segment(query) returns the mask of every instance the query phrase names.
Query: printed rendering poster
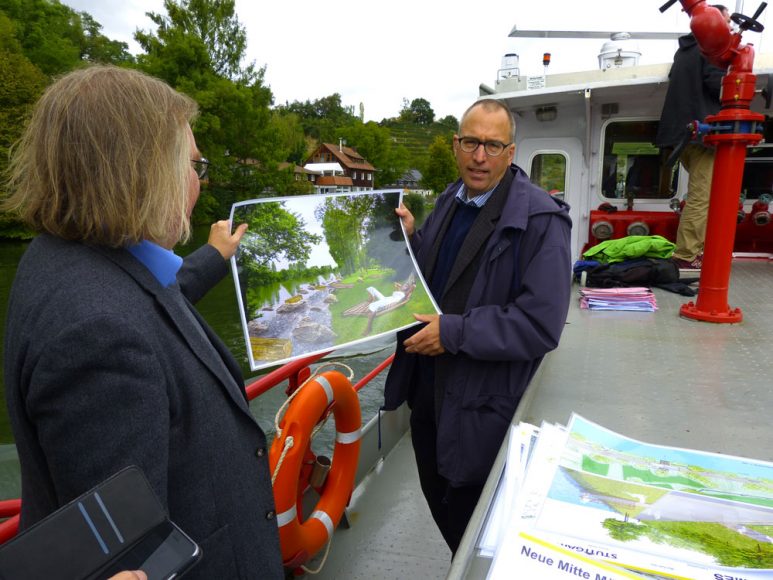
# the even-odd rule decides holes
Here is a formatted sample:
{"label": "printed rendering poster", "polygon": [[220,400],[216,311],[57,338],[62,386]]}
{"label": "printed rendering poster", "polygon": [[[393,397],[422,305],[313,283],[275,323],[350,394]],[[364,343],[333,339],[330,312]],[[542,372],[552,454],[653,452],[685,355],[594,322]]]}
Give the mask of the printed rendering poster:
{"label": "printed rendering poster", "polygon": [[[535,524],[535,528],[630,552],[618,558],[620,564],[633,564],[648,570],[685,570],[678,576],[695,579],[740,578],[773,578],[773,464],[757,460],[643,443],[608,430],[575,414],[567,427],[569,436],[543,506]],[[664,558],[671,565],[661,567]]]}
{"label": "printed rendering poster", "polygon": [[401,190],[382,190],[342,194],[310,195],[252,200],[235,204],[230,212],[232,224],[248,223],[249,227],[232,262],[244,334],[252,370],[285,363],[295,358],[334,350],[376,338],[416,324],[413,313],[429,314],[439,312],[417,268],[395,209],[402,198]]}
{"label": "printed rendering poster", "polygon": [[[746,458],[645,443],[613,432],[574,413],[566,428],[542,423],[532,444],[523,436],[515,440],[533,448],[512,451],[517,457],[513,471],[507,471],[507,485],[516,484],[514,504],[498,539],[489,579],[511,577],[514,569],[521,571],[525,558],[536,571],[528,578],[599,578],[637,577],[677,580],[760,580],[773,578],[773,463]],[[593,572],[588,564],[614,567],[613,573]],[[569,553],[577,553],[581,561],[569,558]]]}

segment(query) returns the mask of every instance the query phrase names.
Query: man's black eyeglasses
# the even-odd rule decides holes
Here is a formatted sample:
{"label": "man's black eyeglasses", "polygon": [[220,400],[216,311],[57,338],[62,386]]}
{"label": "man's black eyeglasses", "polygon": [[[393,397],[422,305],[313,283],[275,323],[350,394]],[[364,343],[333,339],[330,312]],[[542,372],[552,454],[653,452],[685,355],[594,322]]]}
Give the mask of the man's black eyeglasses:
{"label": "man's black eyeglasses", "polygon": [[502,154],[506,148],[513,143],[503,143],[499,141],[482,141],[474,137],[461,137],[457,139],[463,152],[470,153],[474,153],[480,145],[483,145],[485,153],[489,156],[496,157]]}
{"label": "man's black eyeglasses", "polygon": [[196,173],[199,179],[204,179],[208,173],[209,161],[205,158],[201,158],[199,159],[191,159],[191,162]]}

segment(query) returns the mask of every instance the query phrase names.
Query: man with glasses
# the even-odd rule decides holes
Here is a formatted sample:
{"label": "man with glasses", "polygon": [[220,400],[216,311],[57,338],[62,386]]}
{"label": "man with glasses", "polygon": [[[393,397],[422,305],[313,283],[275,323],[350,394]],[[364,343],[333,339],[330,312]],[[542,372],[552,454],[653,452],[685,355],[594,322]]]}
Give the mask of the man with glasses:
{"label": "man with glasses", "polygon": [[412,214],[403,206],[396,210],[410,239],[417,262],[443,314],[414,315],[423,324],[398,333],[396,355],[385,385],[385,409],[395,409],[406,400],[411,408],[411,434],[423,491],[433,516],[451,551],[455,553],[520,399],[545,354],[556,347],[566,319],[570,293],[570,220],[567,205],[534,185],[520,168],[513,164],[515,124],[511,113],[500,100],[484,99],[473,104],[462,117],[453,147],[461,179],[450,185],[440,197],[425,223],[417,230]]}

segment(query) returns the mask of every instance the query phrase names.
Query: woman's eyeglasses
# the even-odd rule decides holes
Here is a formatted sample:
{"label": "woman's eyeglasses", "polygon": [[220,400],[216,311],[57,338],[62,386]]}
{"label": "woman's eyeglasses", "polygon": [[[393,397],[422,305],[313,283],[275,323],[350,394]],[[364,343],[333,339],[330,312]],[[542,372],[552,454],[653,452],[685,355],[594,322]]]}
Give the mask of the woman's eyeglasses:
{"label": "woman's eyeglasses", "polygon": [[196,173],[199,179],[204,179],[208,172],[209,162],[205,157],[200,159],[191,159],[191,162]]}

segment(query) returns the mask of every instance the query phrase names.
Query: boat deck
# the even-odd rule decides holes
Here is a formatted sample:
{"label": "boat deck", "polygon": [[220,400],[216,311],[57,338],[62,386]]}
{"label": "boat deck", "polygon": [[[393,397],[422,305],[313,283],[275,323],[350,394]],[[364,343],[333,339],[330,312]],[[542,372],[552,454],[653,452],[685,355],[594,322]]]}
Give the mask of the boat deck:
{"label": "boat deck", "polygon": [[[566,424],[573,411],[610,429],[647,442],[773,461],[773,431],[770,418],[773,401],[770,372],[773,367],[773,263],[767,261],[733,262],[728,301],[731,307],[740,307],[744,317],[741,324],[714,324],[683,319],[678,314],[680,305],[694,299],[655,289],[658,309],[655,313],[582,311],[574,298],[559,348],[547,357],[516,412],[514,423],[521,421],[539,425],[544,421]],[[487,500],[478,505],[448,578],[484,578],[491,560],[477,556],[476,544],[487,510]],[[501,451],[484,492],[484,500],[491,498],[503,466],[504,455]]]}
{"label": "boat deck", "polygon": [[[731,307],[740,307],[745,315],[742,324],[711,324],[679,318],[679,306],[693,299],[655,288],[658,309],[655,313],[581,310],[578,299],[573,299],[560,347],[546,358],[517,411],[514,422],[525,421],[538,425],[543,421],[565,424],[574,411],[611,429],[651,443],[694,448],[773,461],[772,435],[769,415],[773,405],[773,390],[769,373],[773,363],[773,262],[734,262],[728,299]],[[491,560],[480,557],[476,546],[505,457],[502,449],[456,558],[450,563],[450,554],[433,522],[421,493],[408,432],[355,492],[349,512],[353,527],[338,530],[320,578],[381,580],[411,578],[485,578]]]}
{"label": "boat deck", "polygon": [[[315,578],[337,580],[404,580],[410,578],[420,578],[428,580],[445,578],[451,563],[451,553],[435,525],[421,491],[409,432],[407,432],[392,450],[355,491],[347,513],[352,526],[346,530],[339,527],[334,536],[330,552],[320,573]],[[307,566],[312,569],[317,568],[323,557],[318,557]]]}
{"label": "boat deck", "polygon": [[519,419],[536,424],[544,420],[565,424],[573,410],[612,429],[655,444],[671,445],[773,461],[770,420],[773,398],[770,372],[773,367],[773,262],[734,262],[728,300],[730,306],[742,308],[744,318],[741,324],[714,324],[679,318],[679,306],[693,299],[655,289],[659,310],[654,313],[602,312],[582,310],[574,303],[559,349],[552,356]]}

